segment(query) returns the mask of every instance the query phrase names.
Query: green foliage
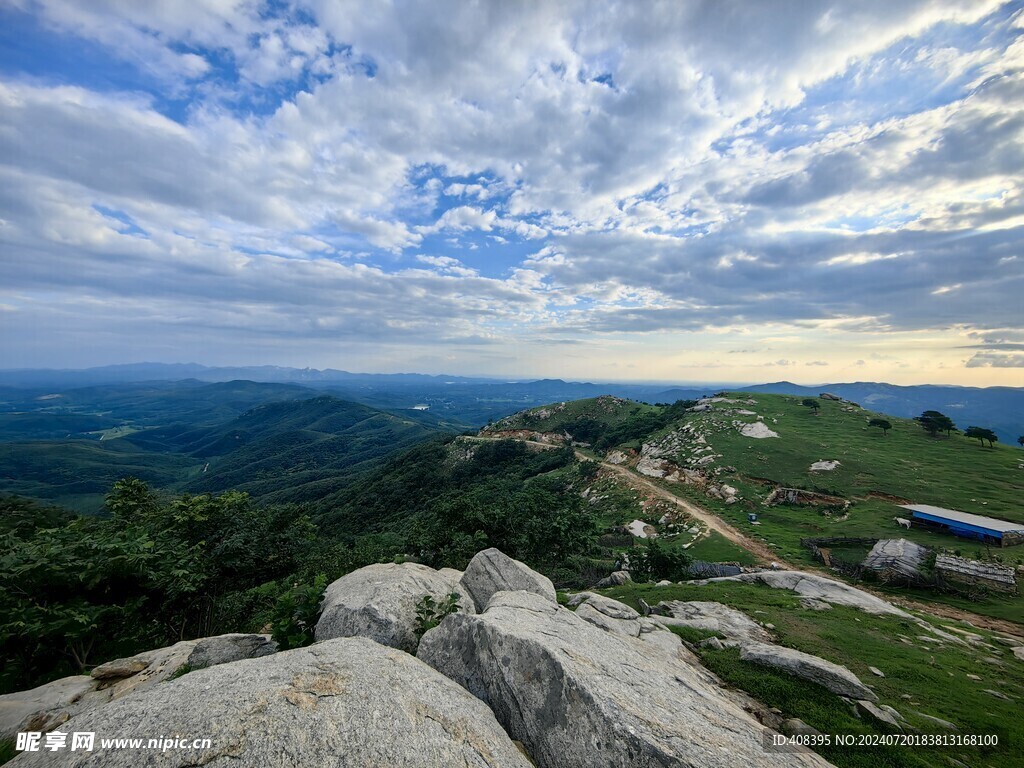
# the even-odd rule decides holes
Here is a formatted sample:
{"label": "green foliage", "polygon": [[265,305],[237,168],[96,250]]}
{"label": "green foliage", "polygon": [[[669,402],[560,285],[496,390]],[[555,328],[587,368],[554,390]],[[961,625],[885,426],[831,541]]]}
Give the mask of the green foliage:
{"label": "green foliage", "polygon": [[811,408],[816,415],[820,409],[820,401],[816,398],[806,398],[801,401],[803,406]]}
{"label": "green foliage", "polygon": [[169,681],[177,679],[195,670],[190,664],[183,664],[177,668],[174,672],[167,677],[165,681]]}
{"label": "green foliage", "polygon": [[295,573],[317,530],[300,506],[258,507],[244,494],[228,493],[218,496],[183,496],[162,502],[144,483],[130,477],[116,483],[107,497],[110,518],[75,518],[59,526],[33,529],[24,519],[0,536],[0,645],[3,649],[0,689],[23,688],[59,674],[81,673],[97,662],[184,639],[238,629],[245,617],[224,608],[239,608],[239,598],[260,585]]}
{"label": "green foliage", "polygon": [[60,527],[68,523],[74,516],[66,510],[59,507],[47,506],[26,498],[10,495],[0,495],[0,534],[10,533],[19,538],[30,537],[39,529]]}
{"label": "green foliage", "polygon": [[423,596],[416,605],[416,621],[414,630],[418,641],[427,631],[439,625],[445,617],[460,610],[460,596],[453,592],[440,601],[436,600],[429,594]]}
{"label": "green foliage", "polygon": [[891,421],[881,418],[871,418],[868,423],[869,426],[881,428],[883,432],[883,437],[892,427]]}
{"label": "green foliage", "polygon": [[634,581],[639,582],[657,581],[666,579],[672,581],[678,581],[689,578],[689,567],[692,561],[691,557],[682,549],[665,546],[656,539],[647,539],[644,548],[637,551],[630,552],[630,574]]}
{"label": "green foliage", "polygon": [[[1024,686],[1024,666],[979,664],[979,657],[954,644],[905,644],[899,636],[921,634],[921,628],[911,620],[890,616],[878,616],[840,605],[821,613],[801,608],[799,594],[786,590],[733,582],[718,582],[700,586],[681,584],[663,587],[635,583],[601,592],[638,609],[640,597],[652,604],[658,600],[713,601],[733,607],[760,621],[774,624],[779,643],[845,666],[864,681],[870,681],[882,704],[893,706],[906,717],[911,727],[925,733],[942,733],[915,711],[954,722],[962,733],[999,734],[999,747],[990,750],[967,747],[957,750],[957,759],[967,766],[1020,766],[1024,731],[1017,701],[996,699],[986,689],[1001,690],[1011,694]],[[880,723],[854,717],[843,700],[822,687],[766,667],[739,660],[737,649],[697,648],[702,662],[727,683],[748,692],[767,706],[781,709],[784,717],[797,717],[823,733],[866,734],[886,731]],[[886,766],[948,767],[949,747],[824,749],[821,753],[840,768],[878,768]],[[980,627],[970,628],[994,646],[993,633]],[[880,667],[887,677],[878,679],[869,672],[868,665]],[[931,620],[947,632],[958,622]],[[694,644],[702,639],[700,630],[683,638]]]}
{"label": "green foliage", "polygon": [[686,626],[669,626],[668,629],[680,637],[686,642],[692,645],[697,645],[704,640],[713,637],[724,639],[725,637],[722,633],[712,630]]}
{"label": "green foliage", "polygon": [[310,584],[295,584],[278,598],[274,614],[272,637],[278,644],[280,651],[310,645],[314,640],[314,631],[322,609],[322,601],[327,582],[326,575],[320,574]]}
{"label": "green foliage", "polygon": [[944,432],[949,436],[956,428],[954,422],[947,416],[935,410],[926,410],[919,416],[913,419],[919,423],[924,430],[934,437],[940,432]]}
{"label": "green foliage", "polygon": [[990,429],[970,425],[964,433],[966,437],[979,440],[983,445],[986,440],[991,448],[998,440],[998,436]]}

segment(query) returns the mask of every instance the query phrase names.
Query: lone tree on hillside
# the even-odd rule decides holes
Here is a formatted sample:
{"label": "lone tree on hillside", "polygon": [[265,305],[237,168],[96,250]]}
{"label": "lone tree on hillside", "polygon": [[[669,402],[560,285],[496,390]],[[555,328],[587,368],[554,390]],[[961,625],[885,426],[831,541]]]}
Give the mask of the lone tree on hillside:
{"label": "lone tree on hillside", "polygon": [[938,432],[944,432],[949,436],[951,432],[956,430],[954,422],[947,416],[937,411],[932,410],[928,410],[923,412],[921,416],[915,418],[928,433],[933,437],[937,436]]}
{"label": "lone tree on hillside", "polygon": [[979,439],[983,446],[986,439],[989,443],[990,447],[993,447],[994,442],[998,441],[997,435],[990,429],[970,425],[964,433],[966,437]]}
{"label": "lone tree on hillside", "polygon": [[1024,447],[1024,435],[1018,437],[1017,442],[1021,447]]}
{"label": "lone tree on hillside", "polygon": [[820,408],[820,404],[817,399],[813,398],[806,398],[802,400],[802,406],[808,407],[812,409],[815,415],[817,415]]}
{"label": "lone tree on hillside", "polygon": [[891,423],[887,420],[880,418],[873,418],[868,422],[869,426],[881,428],[883,432],[884,437],[892,427]]}

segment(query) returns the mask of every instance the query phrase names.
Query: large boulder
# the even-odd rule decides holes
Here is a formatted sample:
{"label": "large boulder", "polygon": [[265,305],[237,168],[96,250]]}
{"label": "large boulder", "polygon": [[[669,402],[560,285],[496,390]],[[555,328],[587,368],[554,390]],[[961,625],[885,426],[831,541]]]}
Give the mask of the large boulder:
{"label": "large boulder", "polygon": [[266,635],[234,633],[179,642],[173,645],[148,651],[133,656],[104,663],[93,669],[90,675],[64,678],[31,690],[0,696],[0,738],[9,738],[19,731],[51,731],[73,716],[107,704],[134,692],[151,688],[181,672],[274,653],[278,646]]}
{"label": "large boulder", "polygon": [[759,643],[749,643],[742,646],[740,652],[740,659],[771,667],[820,685],[838,695],[860,700],[877,701],[877,695],[863,684],[849,669],[816,656],[793,649],[775,645]]}
{"label": "large boulder", "polygon": [[474,612],[473,599],[459,586],[460,572],[449,569],[440,571],[415,563],[388,563],[366,566],[346,575],[329,585],[324,596],[322,613],[315,629],[315,640],[321,641],[342,637],[363,636],[389,646],[414,653],[417,644],[416,625],[417,605],[428,594],[436,600],[443,600],[453,592],[460,594],[460,611]]}
{"label": "large boulder", "polygon": [[461,580],[461,585],[471,596],[478,612],[485,608],[493,594],[503,591],[523,591],[537,594],[554,603],[557,599],[554,587],[550,579],[534,571],[521,562],[509,557],[496,548],[491,548],[477,553],[467,566]]}
{"label": "large boulder", "polygon": [[731,642],[770,642],[772,638],[768,632],[745,614],[740,611],[716,602],[694,601],[662,601],[656,607],[656,615],[651,616],[654,620],[669,626],[682,626],[709,631],[718,632]]}
{"label": "large boulder", "polygon": [[43,730],[43,726],[50,718],[48,713],[64,711],[78,703],[82,698],[95,691],[98,682],[87,675],[58,679],[33,689],[16,692],[0,696],[0,739],[12,739],[18,731]]}
{"label": "large boulder", "polygon": [[761,740],[764,728],[683,660],[664,653],[648,653],[643,642],[612,632],[605,632],[542,596],[525,592],[495,593],[483,613],[476,615],[453,615],[425,634],[416,655],[486,702],[512,737],[521,741],[540,768],[605,766],[639,768],[686,766],[707,768],[741,765],[751,768],[774,766],[828,766],[827,762],[813,753],[772,754],[765,751]]}
{"label": "large boulder", "polygon": [[[529,768],[530,764],[481,701],[412,656],[362,637],[331,640],[304,648],[198,671],[95,711],[76,716],[69,729],[97,734],[94,752],[70,751],[22,753],[10,764],[16,768],[55,766],[130,768],[143,764],[177,768],[202,764],[210,768],[246,766],[403,766],[408,768],[446,766]],[[211,746],[205,749],[173,749],[162,753],[100,748],[99,740],[127,734],[147,740],[175,735],[186,739],[209,738]]]}
{"label": "large boulder", "polygon": [[696,585],[725,581],[760,583],[770,587],[791,590],[804,597],[823,601],[831,604],[849,606],[872,614],[896,616],[913,620],[913,617],[884,600],[866,592],[846,584],[811,573],[796,571],[761,571],[733,576],[714,578],[689,583]]}

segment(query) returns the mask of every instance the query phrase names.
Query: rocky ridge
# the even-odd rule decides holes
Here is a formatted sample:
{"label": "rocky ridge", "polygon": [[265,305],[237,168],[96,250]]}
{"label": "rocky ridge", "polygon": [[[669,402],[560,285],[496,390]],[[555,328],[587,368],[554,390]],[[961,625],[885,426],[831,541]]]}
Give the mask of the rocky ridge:
{"label": "rocky ridge", "polygon": [[[78,704],[60,722],[43,719],[38,730],[95,731],[98,736],[205,736],[213,743],[200,755],[185,750],[161,757],[161,765],[185,765],[494,766],[685,766],[705,768],[743,764],[752,768],[830,765],[813,752],[775,753],[763,749],[764,726],[751,714],[757,703],[723,686],[657,617],[646,617],[619,602],[590,592],[576,599],[576,612],[557,604],[551,581],[495,549],[475,556],[464,573],[401,566],[363,568],[335,582],[328,591],[317,643],[306,648],[270,654],[262,636],[231,636],[193,641],[187,649],[176,646],[98,666],[92,678],[70,678],[49,685],[56,698]],[[423,587],[457,592],[466,610],[449,615],[420,639],[415,655],[378,640],[407,645],[401,630],[415,623],[415,602],[405,598]],[[91,753],[22,753],[11,765],[137,765],[138,753],[98,748]],[[138,678],[157,667],[161,670],[117,699],[87,695]],[[0,698],[0,711],[18,701],[23,711],[44,703],[22,693]],[[190,658],[214,666],[188,672]],[[325,639],[340,627],[351,636]]]}

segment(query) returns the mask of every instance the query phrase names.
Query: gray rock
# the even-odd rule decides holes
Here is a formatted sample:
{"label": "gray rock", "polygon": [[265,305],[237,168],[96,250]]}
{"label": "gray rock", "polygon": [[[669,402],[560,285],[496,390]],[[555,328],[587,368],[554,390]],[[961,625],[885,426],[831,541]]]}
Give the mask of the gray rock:
{"label": "gray rock", "polygon": [[188,657],[187,664],[191,669],[200,669],[240,660],[265,656],[277,652],[277,644],[271,640],[269,635],[232,633],[198,640]]}
{"label": "gray rock", "polygon": [[[529,768],[530,763],[506,735],[484,703],[415,658],[362,637],[328,641],[304,648],[199,671],[75,718],[74,730],[96,732],[97,748],[92,752],[23,753],[10,764],[16,768],[36,766],[126,768],[147,764],[176,768],[201,764],[213,768],[245,766],[404,766],[410,768],[453,766]],[[148,759],[137,750],[102,750],[99,738],[124,734],[128,723],[133,737],[158,738],[173,734],[211,739],[211,750],[169,750]]]}
{"label": "gray rock", "polygon": [[818,611],[831,610],[832,608],[830,603],[814,598],[802,598],[800,601],[801,606],[806,609]]}
{"label": "gray rock", "polygon": [[821,732],[797,718],[793,718],[783,721],[780,727],[780,731],[784,734],[791,736],[797,735],[800,736],[820,736]]}
{"label": "gray rock", "polygon": [[878,704],[879,708],[891,715],[894,718],[901,723],[905,723],[906,721],[902,714],[892,707],[888,705],[884,704]]}
{"label": "gray rock", "polygon": [[665,615],[654,619],[668,625],[685,626],[719,633],[729,640],[741,642],[771,642],[771,636],[767,631],[741,611],[716,602],[692,601],[663,601],[657,605]]}
{"label": "gray rock", "polygon": [[912,710],[910,711],[918,717],[932,724],[945,729],[955,731],[959,730],[957,726],[949,721],[920,712]]}
{"label": "gray rock", "polygon": [[709,648],[713,650],[722,650],[726,647],[718,637],[709,637],[699,643],[699,647]]}
{"label": "gray rock", "polygon": [[640,626],[637,620],[625,620],[613,618],[599,611],[591,603],[587,602],[580,605],[576,610],[575,615],[603,630],[636,638],[640,636]]}
{"label": "gray rock", "polygon": [[1024,647],[1018,646],[1012,648],[1012,652],[1014,656],[1019,660],[1024,661]]}
{"label": "gray rock", "polygon": [[597,584],[597,588],[605,588],[615,586],[621,586],[633,581],[629,572],[624,570],[614,572],[607,577],[600,580]]}
{"label": "gray rock", "polygon": [[364,636],[383,644],[411,652],[415,650],[417,639],[415,630],[417,605],[426,594],[441,601],[454,592],[461,594],[460,611],[474,612],[473,599],[458,587],[458,571],[440,572],[420,564],[410,563],[387,563],[367,566],[346,575],[329,585],[325,594],[322,613],[315,630],[315,639],[321,641],[341,637]]}
{"label": "gray rock", "polygon": [[902,730],[898,720],[888,711],[881,708],[870,701],[864,700],[857,700],[856,705],[858,712],[897,729]]}
{"label": "gray rock", "polygon": [[780,755],[765,752],[762,745],[763,728],[688,663],[665,654],[647,654],[641,641],[600,630],[570,611],[536,595],[522,592],[496,593],[482,614],[451,616],[424,636],[417,655],[488,703],[511,736],[521,741],[540,768],[568,768],[598,766],[649,768],[673,765],[709,767],[742,765],[752,768],[771,766],[826,766],[826,761],[809,752]]}
{"label": "gray rock", "polygon": [[835,605],[843,605],[860,609],[868,613],[880,615],[891,615],[914,620],[912,616],[882,599],[843,583],[814,574],[797,571],[783,571],[763,571],[691,582],[696,585],[725,581],[761,583],[771,587],[791,590],[804,597],[814,598]]}
{"label": "gray rock", "polygon": [[97,684],[93,678],[87,675],[82,675],[58,679],[33,689],[16,692],[0,696],[0,739],[13,739],[18,731],[42,731],[40,718],[45,722],[46,713],[64,710],[95,690]]}
{"label": "gray rock", "polygon": [[509,557],[496,548],[491,548],[477,553],[469,563],[461,579],[461,585],[472,598],[477,611],[482,611],[494,593],[502,591],[524,591],[537,594],[554,603],[558,601],[552,582],[548,578],[534,571],[524,564]]}
{"label": "gray rock", "polygon": [[150,665],[150,661],[136,658],[124,658],[101,664],[89,672],[91,677],[98,680],[114,680],[129,677],[140,672]]}
{"label": "gray rock", "polygon": [[263,656],[275,651],[277,646],[264,635],[230,634],[185,641],[100,665],[93,670],[93,675],[64,678],[32,690],[0,696],[0,737],[20,731],[49,731],[81,713],[104,706],[133,692],[146,690],[163,682],[184,668],[215,665],[252,656]]}
{"label": "gray rock", "polygon": [[585,602],[606,616],[617,619],[630,620],[635,620],[640,618],[640,614],[628,605],[601,595],[590,593]]}
{"label": "gray rock", "polygon": [[597,596],[597,593],[588,591],[581,592],[569,595],[567,601],[567,605],[571,607],[575,607],[588,600],[590,597]]}
{"label": "gray rock", "polygon": [[876,667],[872,666],[867,667],[871,673],[881,678],[885,678],[885,674],[880,670]]}
{"label": "gray rock", "polygon": [[847,668],[818,657],[793,649],[780,646],[760,643],[749,643],[741,646],[740,659],[772,667],[822,686],[834,693],[856,699],[877,700],[877,696],[868,688]]}
{"label": "gray rock", "polygon": [[999,699],[1012,702],[1013,698],[999,691],[991,689],[982,689],[987,693]]}
{"label": "gray rock", "polygon": [[674,582],[667,580],[662,580],[658,582],[657,582],[655,586],[661,587],[672,586]]}

